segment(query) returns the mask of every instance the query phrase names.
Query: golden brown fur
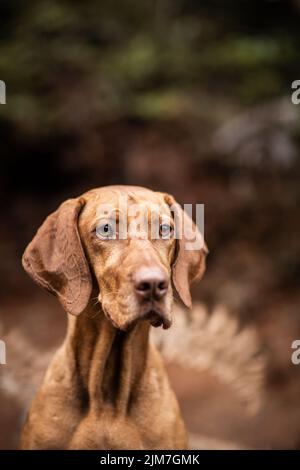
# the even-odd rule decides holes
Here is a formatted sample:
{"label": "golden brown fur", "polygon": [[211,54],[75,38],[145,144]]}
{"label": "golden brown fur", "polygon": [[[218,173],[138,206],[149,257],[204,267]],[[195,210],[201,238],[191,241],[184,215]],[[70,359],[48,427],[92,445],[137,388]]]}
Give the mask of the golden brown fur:
{"label": "golden brown fur", "polygon": [[[168,380],[160,355],[148,338],[151,325],[169,327],[171,323],[172,289],[171,278],[179,296],[186,304],[190,305],[189,285],[194,280],[201,277],[204,271],[206,247],[193,251],[184,251],[184,240],[166,239],[144,239],[130,228],[135,216],[128,216],[128,236],[127,240],[113,239],[100,239],[94,233],[101,220],[108,221],[107,216],[102,213],[102,205],[107,204],[121,211],[119,197],[126,195],[131,204],[140,203],[149,211],[154,203],[162,215],[173,224],[170,206],[174,201],[171,196],[136,187],[115,186],[92,190],[77,199],[68,200],[54,213],[49,216],[25,251],[23,262],[25,269],[36,282],[58,297],[68,314],[68,329],[64,343],[57,352],[46,374],[42,385],[32,405],[22,434],[21,445],[22,449],[182,449],[187,447],[186,433],[177,402]],[[159,297],[144,300],[137,288],[137,279],[145,272],[156,276],[158,272],[164,281]],[[180,207],[176,203],[176,209],[182,220],[185,216]]]}

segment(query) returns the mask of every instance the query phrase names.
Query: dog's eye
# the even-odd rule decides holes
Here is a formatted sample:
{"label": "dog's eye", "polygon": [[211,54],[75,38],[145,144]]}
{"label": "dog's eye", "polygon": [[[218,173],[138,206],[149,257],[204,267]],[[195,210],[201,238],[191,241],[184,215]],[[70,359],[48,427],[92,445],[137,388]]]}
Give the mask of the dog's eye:
{"label": "dog's eye", "polygon": [[161,238],[166,239],[168,239],[172,237],[173,233],[173,227],[168,224],[165,223],[160,225],[160,234]]}
{"label": "dog's eye", "polygon": [[116,234],[114,229],[112,225],[108,223],[104,223],[96,227],[96,236],[100,239],[112,239],[116,238]]}

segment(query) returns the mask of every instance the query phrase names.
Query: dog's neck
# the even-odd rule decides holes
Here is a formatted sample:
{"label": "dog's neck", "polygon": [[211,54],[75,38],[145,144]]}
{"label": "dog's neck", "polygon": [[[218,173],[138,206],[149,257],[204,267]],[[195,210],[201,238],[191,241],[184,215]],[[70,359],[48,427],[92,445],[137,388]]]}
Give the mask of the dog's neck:
{"label": "dog's neck", "polygon": [[119,330],[113,326],[110,320],[106,317],[99,304],[95,305],[90,304],[86,310],[78,317],[70,317],[66,346],[75,371],[77,383],[82,391],[82,398],[86,406],[100,412],[104,408],[111,407],[114,412],[126,414],[133,398],[136,394],[136,390],[141,381],[145,379],[147,361],[149,349],[149,330],[150,326],[145,320],[138,323],[128,331],[124,332]]}

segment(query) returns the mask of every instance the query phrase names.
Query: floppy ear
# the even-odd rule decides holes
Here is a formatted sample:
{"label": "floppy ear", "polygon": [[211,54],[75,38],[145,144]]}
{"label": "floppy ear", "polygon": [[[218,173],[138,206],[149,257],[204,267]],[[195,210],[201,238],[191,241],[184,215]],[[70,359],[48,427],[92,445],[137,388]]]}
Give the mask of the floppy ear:
{"label": "floppy ear", "polygon": [[84,199],[70,199],[63,203],[56,212],[52,213],[44,222],[31,242],[27,247],[24,253],[22,260],[23,266],[26,271],[36,283],[58,297],[64,308],[70,314],[77,315],[81,313],[87,305],[91,294],[92,284],[90,270],[82,247],[78,229],[78,216],[84,204]]}
{"label": "floppy ear", "polygon": [[206,264],[205,262],[208,249],[205,243],[204,239],[197,226],[187,214],[175,200],[172,196],[166,194],[165,199],[169,206],[173,214],[175,221],[175,229],[177,240],[175,259],[172,266],[172,277],[173,283],[179,296],[183,302],[188,308],[192,308],[192,300],[190,292],[190,287],[193,282],[201,279],[205,271]]}

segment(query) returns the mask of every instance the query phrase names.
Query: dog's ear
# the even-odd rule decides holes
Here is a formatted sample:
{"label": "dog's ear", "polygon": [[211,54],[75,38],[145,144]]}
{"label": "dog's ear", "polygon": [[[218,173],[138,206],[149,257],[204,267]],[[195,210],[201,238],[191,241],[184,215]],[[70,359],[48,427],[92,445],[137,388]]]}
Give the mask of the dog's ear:
{"label": "dog's ear", "polygon": [[192,300],[190,291],[190,287],[193,282],[201,279],[205,271],[206,263],[206,256],[208,253],[208,249],[203,237],[196,225],[188,215],[174,199],[171,195],[166,194],[165,199],[171,210],[175,221],[176,245],[175,255],[172,267],[172,278],[176,291],[183,302],[188,308],[192,308]]}
{"label": "dog's ear", "polygon": [[82,198],[67,200],[53,213],[46,219],[25,251],[22,260],[24,268],[36,283],[58,297],[64,308],[70,314],[77,315],[81,313],[86,307],[91,295],[92,285],[90,270],[82,247],[78,229],[78,216],[85,202]]}

